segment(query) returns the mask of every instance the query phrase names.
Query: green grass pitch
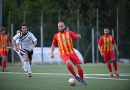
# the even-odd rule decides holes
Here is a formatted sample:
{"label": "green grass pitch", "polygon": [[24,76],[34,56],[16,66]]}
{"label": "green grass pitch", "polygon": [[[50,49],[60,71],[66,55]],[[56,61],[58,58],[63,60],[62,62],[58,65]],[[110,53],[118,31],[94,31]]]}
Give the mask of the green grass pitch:
{"label": "green grass pitch", "polygon": [[89,84],[85,85],[81,85],[78,83],[76,83],[76,86],[69,86],[68,81],[71,76],[72,78],[72,75],[66,70],[66,66],[64,65],[34,65],[32,66],[33,76],[30,78],[28,78],[26,74],[21,67],[22,66],[16,66],[8,65],[8,71],[4,73],[0,71],[0,90],[130,90],[130,64],[118,64],[118,69],[120,73],[120,77],[109,77],[109,73],[105,65],[106,64],[84,64],[86,65],[82,65],[85,75],[85,81]]}

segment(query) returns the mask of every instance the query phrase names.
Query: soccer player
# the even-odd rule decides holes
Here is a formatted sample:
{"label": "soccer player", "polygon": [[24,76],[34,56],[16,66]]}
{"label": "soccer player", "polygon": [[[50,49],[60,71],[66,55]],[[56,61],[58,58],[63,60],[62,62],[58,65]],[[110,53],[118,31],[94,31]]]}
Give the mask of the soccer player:
{"label": "soccer player", "polygon": [[[16,40],[17,47],[19,47],[20,43],[19,44],[19,39]],[[21,32],[22,31],[18,30],[17,29],[16,34],[21,33]]]}
{"label": "soccer player", "polygon": [[[58,33],[54,35],[51,48],[51,54],[50,52],[52,59],[54,56],[53,52],[56,44],[58,44],[59,52],[60,56],[63,61],[67,66],[67,68],[72,75],[74,76],[76,80],[80,82],[81,84],[86,85],[86,82],[84,81],[83,74],[83,70],[80,65],[81,63],[73,48],[73,44],[72,40],[76,40],[81,37],[80,34],[77,34],[71,31],[65,30],[65,26],[64,22],[59,22],[58,24],[58,28],[59,32]],[[76,75],[76,71],[75,73],[73,66],[72,65],[72,63],[76,66],[78,71],[78,75]]]}
{"label": "soccer player", "polygon": [[[104,63],[105,62],[110,73],[111,78],[113,75],[112,70],[111,63],[113,63],[114,71],[116,72],[114,72],[118,78],[119,74],[119,73],[117,69],[117,62],[115,54],[119,55],[119,53],[114,39],[110,34],[110,32],[108,28],[104,28],[104,35],[103,35],[99,38],[98,45],[99,50],[104,59]],[[115,51],[116,49],[116,53]]]}
{"label": "soccer player", "polygon": [[[21,48],[20,40],[18,39],[17,38],[16,43],[17,47]],[[22,58],[22,66],[23,64],[22,68],[25,70],[23,71],[27,71],[26,67],[24,65],[24,60]],[[21,33],[21,30],[18,29],[16,32],[16,34]],[[20,53],[20,51],[17,52]]]}
{"label": "soccer player", "polygon": [[6,68],[6,61],[8,52],[8,48],[6,47],[10,46],[12,49],[12,46],[10,42],[10,38],[6,33],[6,28],[5,27],[1,27],[0,30],[1,31],[0,36],[0,55],[2,58],[2,72],[5,72]]}
{"label": "soccer player", "polygon": [[[37,43],[37,39],[36,38],[32,33],[28,31],[26,24],[22,24],[21,27],[21,33],[19,33],[14,36],[12,41],[14,46],[16,50],[20,51],[20,53],[24,60],[24,65],[26,68],[28,73],[28,77],[32,77],[31,62],[32,58],[33,50]],[[16,40],[19,39],[19,43],[22,44],[20,46],[22,47],[18,47],[18,45],[17,47]]]}

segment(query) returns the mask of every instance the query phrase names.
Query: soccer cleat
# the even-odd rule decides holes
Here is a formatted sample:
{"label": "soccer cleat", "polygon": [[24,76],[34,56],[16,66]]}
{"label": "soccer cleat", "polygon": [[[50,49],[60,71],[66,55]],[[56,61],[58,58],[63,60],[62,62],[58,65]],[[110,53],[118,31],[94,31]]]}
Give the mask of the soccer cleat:
{"label": "soccer cleat", "polygon": [[79,76],[77,75],[76,74],[75,78],[79,83],[81,80]]}
{"label": "soccer cleat", "polygon": [[114,73],[110,72],[110,77],[113,77],[113,74]]}
{"label": "soccer cleat", "polygon": [[115,71],[115,74],[118,78],[119,76],[119,72],[117,71]]}
{"label": "soccer cleat", "polygon": [[81,80],[80,83],[82,85],[87,85],[87,83],[83,80]]}
{"label": "soccer cleat", "polygon": [[32,73],[28,73],[28,77],[32,77]]}

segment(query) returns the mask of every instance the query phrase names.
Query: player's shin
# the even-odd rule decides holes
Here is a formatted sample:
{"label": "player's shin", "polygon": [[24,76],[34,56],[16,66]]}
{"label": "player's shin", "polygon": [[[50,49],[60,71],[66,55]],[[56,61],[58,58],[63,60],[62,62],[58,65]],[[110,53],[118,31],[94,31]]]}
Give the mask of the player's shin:
{"label": "player's shin", "polygon": [[80,68],[78,68],[78,74],[83,81],[83,70]]}
{"label": "player's shin", "polygon": [[26,61],[26,65],[28,73],[32,73],[30,64],[28,60]]}
{"label": "player's shin", "polygon": [[70,63],[68,66],[67,64],[67,69],[72,73],[75,78],[76,74],[72,65]]}

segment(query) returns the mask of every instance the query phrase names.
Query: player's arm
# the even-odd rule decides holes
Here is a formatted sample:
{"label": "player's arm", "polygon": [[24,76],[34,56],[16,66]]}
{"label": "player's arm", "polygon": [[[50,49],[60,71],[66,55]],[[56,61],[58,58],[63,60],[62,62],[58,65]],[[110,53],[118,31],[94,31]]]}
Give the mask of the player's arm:
{"label": "player's arm", "polygon": [[12,41],[14,48],[18,51],[19,50],[17,44],[16,45],[16,40],[13,39]]}
{"label": "player's arm", "polygon": [[9,45],[12,50],[13,48],[13,47],[10,41],[10,37],[8,35],[8,41],[7,39],[8,45],[8,47]]}
{"label": "player's arm", "polygon": [[18,52],[20,48],[17,46],[16,42],[18,35],[16,34],[13,38],[12,43],[14,47]]}
{"label": "player's arm", "polygon": [[33,41],[33,44],[29,51],[32,52],[30,51],[34,51],[32,50],[36,47],[37,43],[37,39],[34,43]]}
{"label": "player's arm", "polygon": [[98,48],[100,52],[101,56],[103,55],[102,48],[101,49],[102,41],[102,37],[100,37],[98,41]]}
{"label": "player's arm", "polygon": [[34,51],[32,50],[36,47],[37,43],[37,40],[35,36],[31,33],[31,36],[33,44],[29,51]]}
{"label": "player's arm", "polygon": [[114,44],[114,48],[116,51],[117,56],[119,56],[119,53],[116,43]]}
{"label": "player's arm", "polygon": [[72,38],[73,39],[77,40],[77,39],[81,38],[81,35],[71,31],[69,31],[70,34]]}
{"label": "player's arm", "polygon": [[54,58],[54,54],[53,54],[55,47],[55,46],[57,42],[57,36],[55,35],[52,42],[51,50],[50,54],[51,58]]}
{"label": "player's arm", "polygon": [[100,45],[98,45],[98,49],[99,49],[101,55],[103,55]]}
{"label": "player's arm", "polygon": [[56,46],[52,44],[51,49],[51,53],[50,54],[51,58],[54,58],[54,54],[53,54],[55,47]]}
{"label": "player's arm", "polygon": [[115,49],[116,51],[117,56],[119,56],[119,53],[117,45],[116,45],[114,37],[112,37],[112,42],[114,47],[114,51]]}

